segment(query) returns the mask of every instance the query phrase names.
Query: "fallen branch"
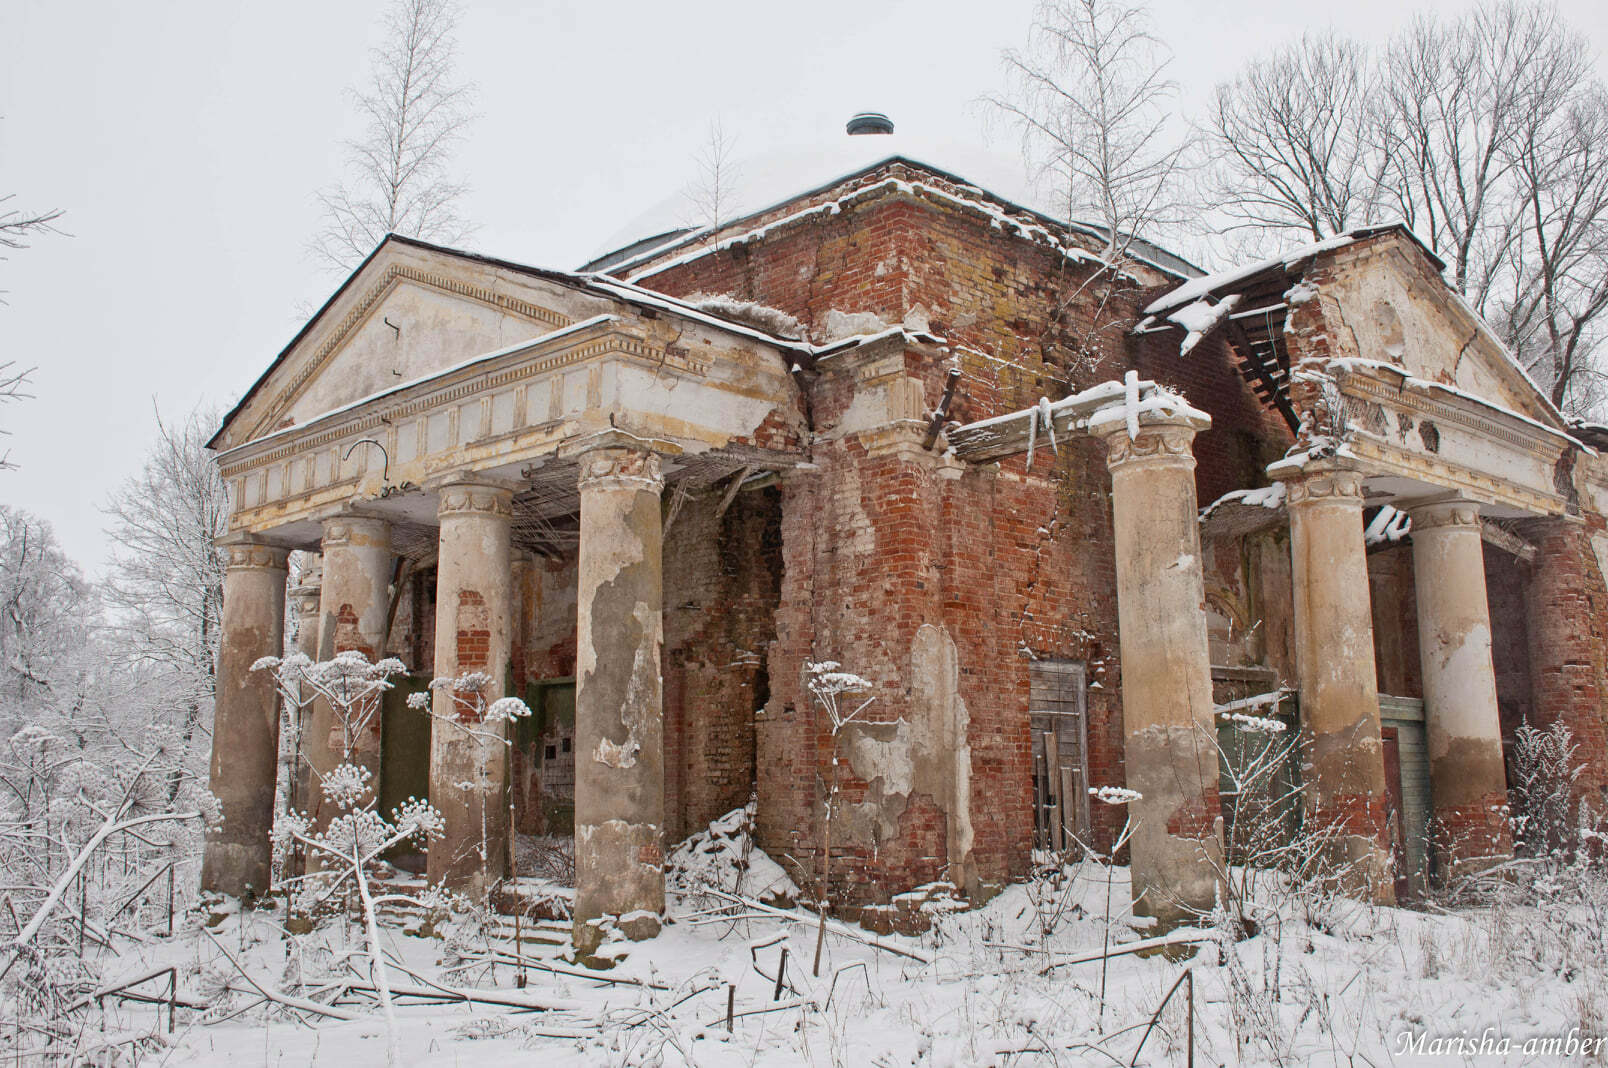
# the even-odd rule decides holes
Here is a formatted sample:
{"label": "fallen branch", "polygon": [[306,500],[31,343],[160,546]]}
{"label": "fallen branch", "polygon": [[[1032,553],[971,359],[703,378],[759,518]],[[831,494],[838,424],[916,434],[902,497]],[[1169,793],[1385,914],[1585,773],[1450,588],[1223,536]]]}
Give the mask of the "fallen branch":
{"label": "fallen branch", "polygon": [[[107,983],[67,1007],[66,1012],[70,1013],[86,1007],[99,998],[123,991],[129,988],[168,974],[172,971],[171,966],[164,966],[147,972],[134,978],[122,979]],[[171,996],[131,996],[129,1000],[151,1000],[164,1004],[171,1002],[180,1007],[197,1010],[204,1010],[210,1007],[209,1003],[181,994]]]}
{"label": "fallen branch", "polygon": [[357,1013],[286,994],[253,978],[236,959],[209,930],[203,928],[202,932],[231,964],[245,981],[263,997],[285,1007],[344,1021],[351,1021],[364,1018],[364,1014]]}
{"label": "fallen branch", "polygon": [[[1213,941],[1218,937],[1213,932],[1201,931],[1184,931],[1123,944],[1098,952],[1081,955],[1056,954],[1064,959],[1053,960],[1043,966],[1045,971],[1057,967],[1086,963],[1096,963],[1108,958],[1176,946],[1192,945]],[[1015,944],[989,941],[982,944],[990,948],[1012,950],[1034,955],[1046,955],[1048,950]]]}
{"label": "fallen branch", "polygon": [[[706,896],[724,900],[769,917],[812,926],[823,922],[817,915],[804,915],[764,904],[760,902],[712,888],[702,888],[696,891],[684,892],[687,896]],[[837,921],[826,920],[824,928],[836,934],[864,945],[929,965],[933,963],[933,957],[920,951],[893,944]]]}
{"label": "fallen branch", "polygon": [[19,934],[7,947],[15,952],[30,942],[63,897],[68,887],[92,854],[108,837],[131,828],[157,822],[187,820],[201,818],[198,812],[156,813],[124,820],[118,819],[119,812],[109,815],[97,831],[80,850],[52,887],[43,903]]}
{"label": "fallen branch", "polygon": [[[391,984],[391,993],[398,997],[441,1000],[498,1006],[526,1011],[553,1012],[596,1012],[598,1005],[571,999],[554,999],[542,1000],[499,991],[457,987],[442,984],[428,983],[420,986]],[[346,984],[348,989],[378,995],[378,989],[374,984],[354,981]]]}

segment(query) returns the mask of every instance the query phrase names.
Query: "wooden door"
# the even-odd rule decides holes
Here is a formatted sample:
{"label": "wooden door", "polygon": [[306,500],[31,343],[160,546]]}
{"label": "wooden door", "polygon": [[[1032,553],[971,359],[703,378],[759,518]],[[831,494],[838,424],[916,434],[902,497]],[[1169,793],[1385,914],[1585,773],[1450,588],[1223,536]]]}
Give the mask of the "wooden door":
{"label": "wooden door", "polygon": [[1086,699],[1084,664],[1072,661],[1039,661],[1032,664],[1030,675],[1030,722],[1033,764],[1035,847],[1060,852],[1090,841],[1090,818],[1088,793]]}
{"label": "wooden door", "polygon": [[1390,834],[1396,898],[1403,901],[1408,897],[1410,889],[1409,877],[1410,865],[1406,844],[1405,811],[1402,783],[1400,749],[1397,727],[1386,726],[1381,728],[1387,797],[1387,816]]}

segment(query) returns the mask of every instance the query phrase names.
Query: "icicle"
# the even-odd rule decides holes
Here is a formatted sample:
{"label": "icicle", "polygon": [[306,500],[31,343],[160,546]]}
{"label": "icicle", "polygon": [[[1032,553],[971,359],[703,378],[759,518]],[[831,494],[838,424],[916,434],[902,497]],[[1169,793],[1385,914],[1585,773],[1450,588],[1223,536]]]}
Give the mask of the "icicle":
{"label": "icicle", "polygon": [[1038,402],[1037,414],[1042,420],[1054,455],[1058,456],[1058,445],[1053,425],[1053,414],[1050,402],[1047,397],[1041,397]]}
{"label": "icicle", "polygon": [[1034,410],[1029,412],[1028,440],[1027,445],[1025,471],[1031,471],[1035,451],[1038,426],[1038,412]]}
{"label": "icicle", "polygon": [[1138,375],[1136,370],[1128,370],[1124,378],[1127,431],[1131,441],[1137,438],[1139,431],[1139,398]]}

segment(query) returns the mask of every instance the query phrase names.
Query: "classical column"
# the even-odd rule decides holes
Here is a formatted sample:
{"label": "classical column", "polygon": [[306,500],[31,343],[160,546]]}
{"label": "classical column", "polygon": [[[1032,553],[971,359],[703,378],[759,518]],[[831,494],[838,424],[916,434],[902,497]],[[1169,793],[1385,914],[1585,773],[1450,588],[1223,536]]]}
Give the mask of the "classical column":
{"label": "classical column", "polygon": [[1321,460],[1300,464],[1282,461],[1269,467],[1269,476],[1286,481],[1290,516],[1295,638],[1301,719],[1303,724],[1306,828],[1322,838],[1328,862],[1345,889],[1383,903],[1394,902],[1387,817],[1387,801],[1362,508],[1362,474],[1341,461]]}
{"label": "classical column", "polygon": [[483,903],[506,871],[508,844],[506,723],[484,723],[484,712],[504,694],[511,649],[511,601],[510,544],[513,493],[505,487],[466,481],[449,484],[439,490],[439,539],[434,672],[437,680],[479,675],[481,684],[471,689],[440,685],[433,690],[430,765],[430,801],[444,815],[445,833],[428,850],[428,878]]}
{"label": "classical column", "polygon": [[[382,658],[390,606],[390,587],[394,566],[389,523],[379,519],[356,516],[338,516],[324,521],[322,543],[323,562],[317,659],[329,659],[342,652],[359,651],[372,663]],[[371,781],[376,797],[379,791],[381,724],[378,714],[362,725],[339,722],[325,702],[315,702],[310,734],[314,736],[308,750],[317,779],[347,760],[369,769],[375,778]],[[314,817],[327,819],[332,813],[322,811],[321,801]],[[321,797],[315,786],[314,799]]]}
{"label": "classical column", "polygon": [[647,938],[657,934],[664,905],[663,849],[664,781],[661,658],[662,562],[659,459],[653,452],[605,446],[581,455],[577,633],[575,836],[576,880],[574,943],[579,953],[590,953],[602,941],[604,924],[612,920],[628,938]]}
{"label": "classical column", "polygon": [[[318,657],[322,559],[319,553],[303,552],[295,586],[288,591],[295,623],[294,643],[296,651],[315,661]],[[307,733],[312,709],[297,709],[293,725],[294,737],[285,758],[289,763],[286,769],[290,808],[299,812],[309,808],[311,800],[311,766],[307,759]]]}
{"label": "classical column", "polygon": [[1419,637],[1434,814],[1439,827],[1436,836],[1445,876],[1489,865],[1495,858],[1512,856],[1511,839],[1502,813],[1507,801],[1506,780],[1478,504],[1457,499],[1410,505]]}
{"label": "classical column", "polygon": [[269,545],[239,539],[224,546],[226,558],[222,628],[215,689],[215,718],[209,787],[221,804],[222,824],[207,832],[201,882],[203,890],[243,897],[267,892],[271,877],[271,832],[278,758],[279,695],[270,674],[251,670],[258,658],[282,655],[288,551]]}
{"label": "classical column", "polygon": [[1105,438],[1111,475],[1119,622],[1126,782],[1143,797],[1129,804],[1135,829],[1130,843],[1134,913],[1154,917],[1165,927],[1194,921],[1218,904],[1222,861],[1219,781],[1192,446],[1195,433],[1210,423],[1201,413],[1145,413],[1137,434],[1131,437],[1123,408],[1096,413],[1089,430]]}

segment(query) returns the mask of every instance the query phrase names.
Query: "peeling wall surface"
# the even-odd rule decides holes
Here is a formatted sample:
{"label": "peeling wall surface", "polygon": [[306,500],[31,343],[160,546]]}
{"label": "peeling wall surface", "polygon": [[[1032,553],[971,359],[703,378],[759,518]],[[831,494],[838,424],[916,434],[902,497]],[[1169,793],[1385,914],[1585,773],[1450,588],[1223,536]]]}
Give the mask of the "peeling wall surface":
{"label": "peeling wall surface", "polygon": [[[1256,300],[1284,323],[1258,377],[1246,323],[1228,318],[1181,352],[1181,332],[1143,311],[1181,283],[1168,256],[1097,274],[1099,239],[1050,225],[920,164],[895,160],[687,243],[641,253],[611,277],[540,271],[396,238],[386,242],[272,365],[214,439],[232,502],[229,538],[243,545],[324,553],[293,597],[319,656],[345,649],[399,655],[420,678],[484,670],[488,700],[509,692],[539,706],[496,761],[450,725],[461,710],[435,693],[430,790],[450,833],[430,854],[430,877],[482,893],[504,873],[509,795],[520,833],[576,834],[578,944],[658,930],[666,847],[753,798],[762,848],[795,859],[802,881],[824,870],[826,782],[839,777],[829,893],[846,910],[942,880],[978,897],[1027,872],[1054,793],[1034,753],[1033,665],[1055,661],[1080,683],[1080,784],[1138,789],[1135,807],[1093,803],[1087,845],[1109,849],[1131,813],[1145,817],[1131,847],[1136,888],[1165,923],[1211,905],[1221,856],[1213,690],[1289,689],[1310,749],[1302,772],[1309,815],[1336,820],[1360,889],[1388,899],[1389,805],[1379,695],[1424,699],[1436,811],[1490,853],[1507,848],[1476,815],[1501,801],[1504,749],[1522,720],[1567,723],[1589,765],[1576,787],[1583,801],[1608,799],[1608,461],[1584,449],[1405,231],[1385,228],[1292,257]],[[263,568],[230,574],[213,777],[257,783],[261,696],[240,678],[248,654],[274,641],[265,623],[275,579]],[[944,429],[1038,408],[1129,374],[1184,396],[1191,415],[1131,411],[1109,425],[1034,432],[1028,451],[979,461]],[[265,879],[254,808],[231,794],[238,823],[208,847],[209,883],[236,889]],[[806,681],[823,660],[867,679],[871,704],[836,740]],[[332,760],[328,717],[310,729],[309,761]],[[1189,283],[1220,299],[1238,283],[1226,276]]]}

